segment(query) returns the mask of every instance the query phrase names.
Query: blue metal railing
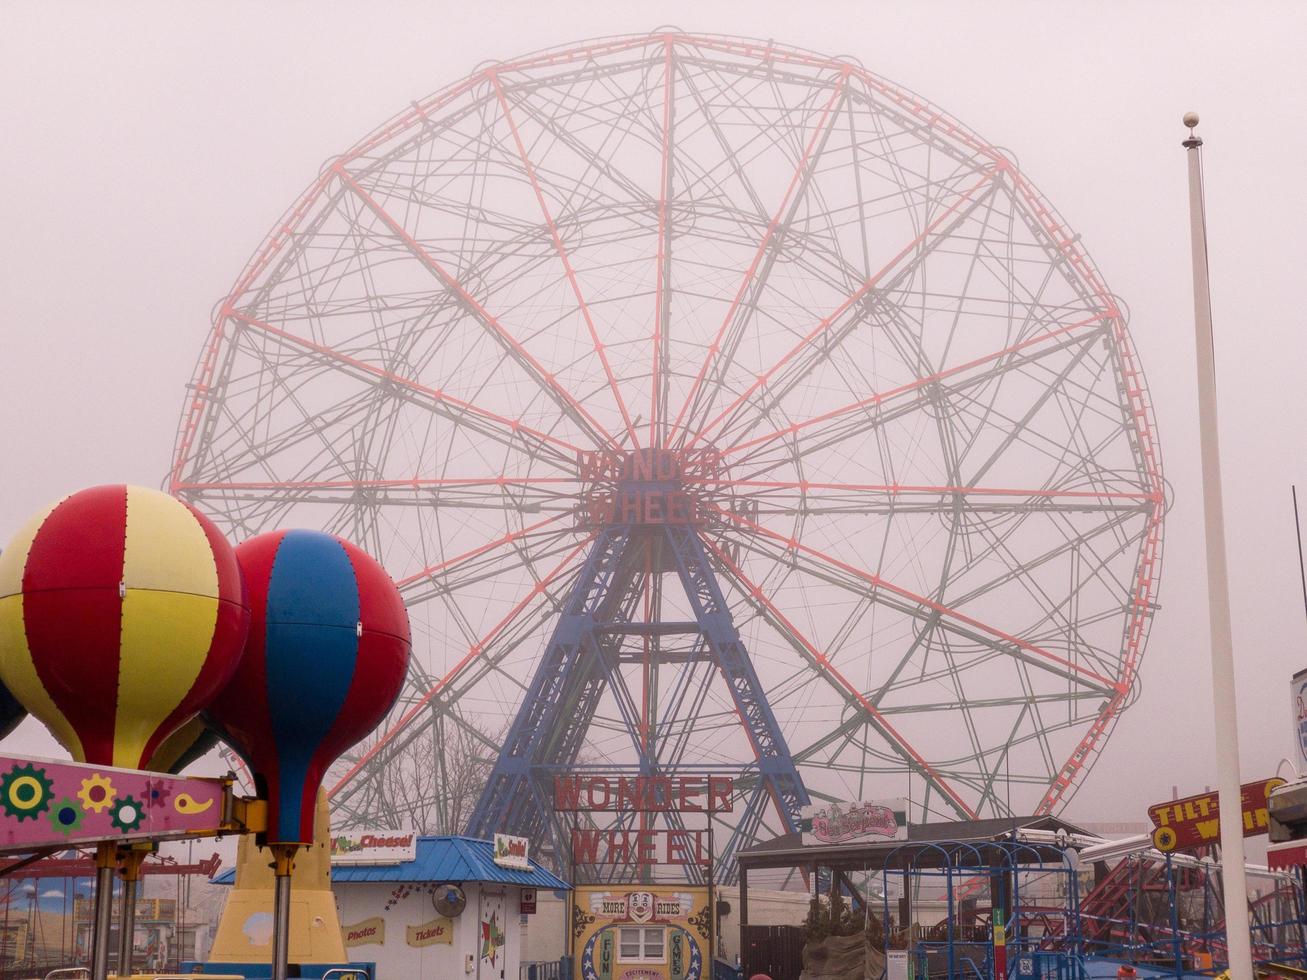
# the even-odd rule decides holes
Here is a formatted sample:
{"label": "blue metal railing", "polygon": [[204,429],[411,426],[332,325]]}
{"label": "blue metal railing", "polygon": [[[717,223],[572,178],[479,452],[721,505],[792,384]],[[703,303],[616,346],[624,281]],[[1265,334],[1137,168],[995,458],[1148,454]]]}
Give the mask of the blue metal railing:
{"label": "blue metal railing", "polygon": [[520,980],[570,980],[570,971],[566,969],[568,961],[564,958],[560,960],[528,962],[520,963],[519,976]]}

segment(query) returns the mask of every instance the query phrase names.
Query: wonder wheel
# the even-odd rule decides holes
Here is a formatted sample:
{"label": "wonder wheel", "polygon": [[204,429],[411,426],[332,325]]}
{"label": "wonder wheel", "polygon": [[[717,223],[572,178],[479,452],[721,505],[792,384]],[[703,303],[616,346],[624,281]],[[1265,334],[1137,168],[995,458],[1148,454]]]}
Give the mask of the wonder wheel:
{"label": "wonder wheel", "polygon": [[1073,795],[1133,695],[1158,585],[1164,487],[1152,415],[1124,312],[1073,233],[1012,161],[940,109],[850,61],[757,41],[668,31],[582,43],[487,66],[407,108],[328,164],[278,221],[218,308],[183,410],[169,487],[243,537],[275,526],[315,526],[352,538],[384,562],[406,596],[415,640],[414,672],[387,729],[335,777],[336,819],[356,823],[413,820],[430,831],[516,829],[549,841],[548,780],[563,770],[736,774],[741,794],[722,853],[793,827],[805,800],[909,796],[915,814],[982,815],[1058,810]]}

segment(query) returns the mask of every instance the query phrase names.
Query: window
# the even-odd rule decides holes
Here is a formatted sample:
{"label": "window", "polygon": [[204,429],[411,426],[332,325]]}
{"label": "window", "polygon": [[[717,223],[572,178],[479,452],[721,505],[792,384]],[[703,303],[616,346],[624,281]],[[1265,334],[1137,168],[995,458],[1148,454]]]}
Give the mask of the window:
{"label": "window", "polygon": [[665,961],[664,938],[664,929],[660,927],[621,927],[619,935],[619,960],[626,962],[661,963]]}

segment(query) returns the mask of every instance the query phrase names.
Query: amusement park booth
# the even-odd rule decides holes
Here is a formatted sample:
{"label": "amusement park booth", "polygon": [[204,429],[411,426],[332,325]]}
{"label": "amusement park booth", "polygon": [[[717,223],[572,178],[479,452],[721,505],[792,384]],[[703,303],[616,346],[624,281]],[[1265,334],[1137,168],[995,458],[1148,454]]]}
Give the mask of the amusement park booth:
{"label": "amusement park booth", "polygon": [[835,894],[858,926],[852,935],[837,936],[827,947],[805,954],[809,961],[829,956],[865,962],[867,975],[887,974],[889,980],[912,976],[965,974],[964,959],[983,975],[999,975],[1010,953],[1018,976],[1042,975],[1048,971],[1017,956],[1042,946],[1050,928],[1064,929],[1070,920],[1064,913],[1078,898],[1075,855],[1066,845],[1074,837],[1093,837],[1081,828],[1052,816],[907,824],[905,839],[822,845],[805,844],[800,833],[787,834],[739,852],[739,943],[744,975],[797,976],[806,966],[802,931],[796,927],[750,925],[750,883],[771,872],[800,871],[828,912]]}
{"label": "amusement park booth", "polygon": [[[375,976],[381,980],[415,977],[466,978],[473,980],[518,980],[521,957],[522,921],[531,912],[533,896],[540,892],[566,892],[569,885],[538,865],[522,859],[525,869],[497,863],[494,842],[459,836],[417,836],[411,858],[400,861],[334,863],[331,868],[331,888],[335,896],[348,961],[375,963]],[[213,880],[231,884],[235,874],[228,870]]]}

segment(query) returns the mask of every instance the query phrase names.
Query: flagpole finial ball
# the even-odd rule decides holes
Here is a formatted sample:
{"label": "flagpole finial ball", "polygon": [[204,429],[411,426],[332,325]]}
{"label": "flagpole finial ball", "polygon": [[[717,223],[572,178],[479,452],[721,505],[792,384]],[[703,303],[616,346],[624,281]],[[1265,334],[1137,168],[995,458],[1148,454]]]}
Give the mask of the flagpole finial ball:
{"label": "flagpole finial ball", "polygon": [[1199,123],[1199,117],[1197,113],[1191,111],[1184,114],[1183,119],[1183,125],[1190,129],[1195,128]]}

